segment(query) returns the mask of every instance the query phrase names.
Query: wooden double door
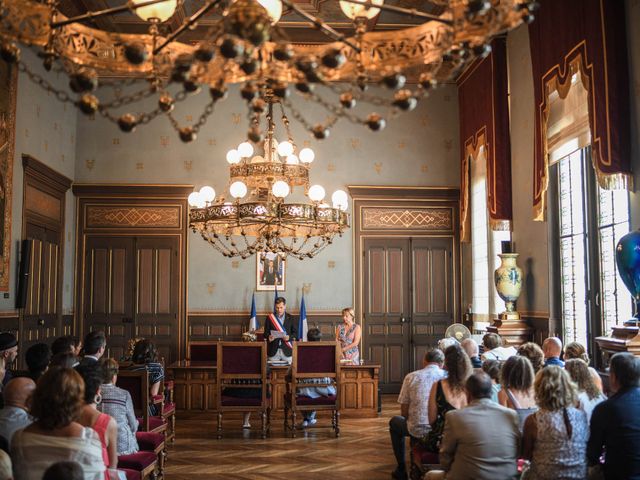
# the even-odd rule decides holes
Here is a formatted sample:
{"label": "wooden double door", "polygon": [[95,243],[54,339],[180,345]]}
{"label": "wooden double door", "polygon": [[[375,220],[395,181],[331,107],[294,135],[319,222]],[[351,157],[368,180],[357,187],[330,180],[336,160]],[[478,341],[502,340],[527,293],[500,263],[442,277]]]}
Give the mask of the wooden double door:
{"label": "wooden double door", "polygon": [[365,357],[381,365],[380,384],[383,393],[398,393],[406,374],[420,367],[426,350],[431,346],[435,346],[455,317],[455,288],[454,237],[416,237],[388,238],[365,238],[363,256],[363,316]]}
{"label": "wooden double door", "polygon": [[103,330],[107,337],[107,355],[118,360],[123,358],[127,353],[129,341],[135,338],[150,338],[167,364],[177,359],[180,338],[179,325],[180,274],[179,269],[179,236],[121,236],[87,236],[83,291],[83,302],[84,332]]}

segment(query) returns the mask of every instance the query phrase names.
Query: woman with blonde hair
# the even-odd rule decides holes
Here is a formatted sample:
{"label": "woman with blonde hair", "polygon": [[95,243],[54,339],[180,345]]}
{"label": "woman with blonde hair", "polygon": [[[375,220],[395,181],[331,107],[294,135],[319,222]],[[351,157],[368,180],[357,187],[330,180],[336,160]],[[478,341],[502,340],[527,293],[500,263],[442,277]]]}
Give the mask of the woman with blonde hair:
{"label": "woman with blonde hair", "polygon": [[[564,353],[564,360],[566,361],[572,359],[581,359],[588,365],[590,360],[589,356],[584,346],[577,342],[570,342],[565,346]],[[592,367],[588,367],[589,372],[592,377],[595,384],[601,393],[603,390],[602,379],[595,369]]]}
{"label": "woman with blonde hair", "polygon": [[526,477],[539,480],[572,479],[585,479],[587,474],[585,458],[589,429],[585,412],[575,407],[578,399],[577,388],[566,371],[558,366],[549,366],[542,369],[536,376],[534,387],[536,400],[539,410],[528,417],[525,422],[523,440],[523,457],[531,462]]}
{"label": "woman with blonde hair", "polygon": [[340,343],[342,351],[342,359],[352,364],[359,364],[360,360],[359,344],[361,339],[361,328],[355,321],[355,313],[353,308],[348,307],[342,310],[342,316],[343,324],[338,326],[336,329],[336,338]]}
{"label": "woman with blonde hair", "polygon": [[590,422],[592,412],[596,405],[607,399],[606,398],[594,381],[593,377],[590,372],[587,364],[584,360],[577,358],[573,358],[565,361],[565,369],[576,384],[578,389],[579,408],[585,412],[587,416],[587,421]]}

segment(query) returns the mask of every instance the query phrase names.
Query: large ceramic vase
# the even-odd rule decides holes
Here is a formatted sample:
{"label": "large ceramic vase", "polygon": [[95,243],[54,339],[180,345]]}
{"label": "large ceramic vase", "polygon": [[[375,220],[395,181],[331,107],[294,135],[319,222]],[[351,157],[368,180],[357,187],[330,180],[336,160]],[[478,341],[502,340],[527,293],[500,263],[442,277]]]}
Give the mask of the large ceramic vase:
{"label": "large ceramic vase", "polygon": [[627,325],[638,325],[640,318],[640,231],[634,231],[627,234],[620,239],[616,248],[616,262],[619,274],[625,285],[633,297],[636,303],[636,317],[624,323]]}
{"label": "large ceramic vase", "polygon": [[508,320],[513,319],[518,320],[520,317],[515,308],[515,303],[520,295],[522,287],[522,270],[517,266],[516,261],[519,254],[515,253],[503,253],[498,255],[501,259],[501,264],[494,274],[495,285],[499,296],[505,303],[505,312],[499,314],[498,318]]}

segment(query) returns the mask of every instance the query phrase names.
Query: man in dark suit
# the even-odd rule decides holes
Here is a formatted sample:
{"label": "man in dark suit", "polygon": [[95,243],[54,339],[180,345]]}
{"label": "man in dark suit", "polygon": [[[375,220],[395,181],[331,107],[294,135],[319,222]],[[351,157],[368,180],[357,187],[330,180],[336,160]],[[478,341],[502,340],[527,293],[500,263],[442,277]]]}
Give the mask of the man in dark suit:
{"label": "man in dark suit", "polygon": [[[291,362],[292,353],[291,342],[297,338],[298,330],[298,323],[296,318],[286,312],[286,300],[282,297],[278,297],[275,301],[275,313],[268,315],[265,321],[264,336],[268,341],[267,353],[270,360],[275,360]],[[284,337],[280,338],[276,338],[273,333],[279,330],[275,327],[278,323],[284,327]]]}
{"label": "man in dark suit", "polygon": [[104,332],[100,331],[92,331],[87,334],[84,340],[84,356],[80,361],[80,365],[89,365],[97,363],[104,354],[106,347],[106,338]]}

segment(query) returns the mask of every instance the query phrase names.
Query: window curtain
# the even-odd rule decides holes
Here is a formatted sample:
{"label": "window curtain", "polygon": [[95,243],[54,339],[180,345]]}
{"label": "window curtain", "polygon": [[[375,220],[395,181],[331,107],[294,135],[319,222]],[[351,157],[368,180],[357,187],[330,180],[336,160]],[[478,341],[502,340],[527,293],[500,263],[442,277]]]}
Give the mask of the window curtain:
{"label": "window curtain", "polygon": [[534,22],[529,26],[530,42],[534,82],[535,114],[533,215],[535,220],[544,221],[546,191],[548,186],[548,174],[549,158],[547,136],[551,94],[556,90],[561,98],[566,98],[572,85],[571,78],[577,73],[589,94],[588,109],[592,148],[592,161],[600,187],[607,189],[632,189],[630,155],[630,132],[629,87],[624,4],[623,0],[542,0]]}
{"label": "window curtain", "polygon": [[461,182],[461,241],[470,242],[469,196],[470,192],[470,169],[471,159],[478,158],[480,147],[484,148],[486,161],[487,203],[491,230],[511,230],[512,212],[511,163],[508,100],[508,86],[505,38],[497,38],[492,43],[492,53],[484,59],[474,62],[458,79],[460,130],[462,157]]}

